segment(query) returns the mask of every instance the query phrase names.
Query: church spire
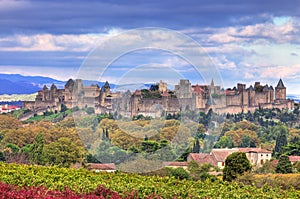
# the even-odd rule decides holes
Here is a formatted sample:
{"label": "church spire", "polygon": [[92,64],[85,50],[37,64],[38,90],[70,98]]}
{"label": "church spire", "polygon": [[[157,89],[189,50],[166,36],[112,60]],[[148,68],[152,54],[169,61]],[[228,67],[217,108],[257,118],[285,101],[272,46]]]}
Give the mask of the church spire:
{"label": "church spire", "polygon": [[212,77],[211,84],[212,88],[214,85],[214,81]]}

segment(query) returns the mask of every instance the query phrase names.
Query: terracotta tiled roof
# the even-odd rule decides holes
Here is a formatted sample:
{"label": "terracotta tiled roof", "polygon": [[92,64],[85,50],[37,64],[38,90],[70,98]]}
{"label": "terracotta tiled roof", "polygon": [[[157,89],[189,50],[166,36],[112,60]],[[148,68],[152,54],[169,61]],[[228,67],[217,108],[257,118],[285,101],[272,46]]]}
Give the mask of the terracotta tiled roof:
{"label": "terracotta tiled roof", "polygon": [[[300,162],[300,156],[288,156],[290,161],[292,162],[290,163],[299,162]],[[278,161],[279,160],[274,159],[272,162],[273,165],[277,165]]]}
{"label": "terracotta tiled roof", "polygon": [[183,166],[181,167],[185,166],[188,166],[188,162],[164,162],[163,164],[166,166]]}
{"label": "terracotta tiled roof", "polygon": [[116,167],[114,163],[108,163],[104,164],[96,163],[89,163],[88,166],[90,169],[99,170],[116,170]]}
{"label": "terracotta tiled roof", "polygon": [[240,152],[249,153],[249,152],[264,153],[273,153],[269,151],[264,149],[258,148],[237,148]]}
{"label": "terracotta tiled roof", "polygon": [[193,86],[193,91],[196,92],[203,93],[204,92],[202,88],[199,88],[201,87],[197,84],[198,85]]}
{"label": "terracotta tiled roof", "polygon": [[293,163],[294,162],[300,162],[300,156],[288,156],[290,161]]}
{"label": "terracotta tiled roof", "polygon": [[141,95],[141,90],[137,90],[132,94],[137,95]]}
{"label": "terracotta tiled roof", "polygon": [[217,166],[217,162],[215,160],[212,156],[211,154],[207,153],[190,153],[190,155],[191,159],[195,161],[200,165],[207,163],[205,164],[211,164],[215,166]]}
{"label": "terracotta tiled roof", "polygon": [[271,161],[272,165],[276,166],[278,162],[279,161],[275,159]]}
{"label": "terracotta tiled roof", "polygon": [[214,149],[213,148],[212,153],[217,162],[225,162],[226,158],[231,154],[234,152],[238,152],[238,149]]}

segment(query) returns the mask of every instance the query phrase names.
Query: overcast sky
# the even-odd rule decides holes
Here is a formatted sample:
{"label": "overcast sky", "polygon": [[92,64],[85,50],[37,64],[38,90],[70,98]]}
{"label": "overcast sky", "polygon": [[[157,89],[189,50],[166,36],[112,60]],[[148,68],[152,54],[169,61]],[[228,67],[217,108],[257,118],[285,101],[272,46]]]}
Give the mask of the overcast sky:
{"label": "overcast sky", "polygon": [[[104,1],[92,0],[88,1],[76,0],[71,1],[51,0],[36,1],[32,0],[0,0],[0,73],[47,76],[62,80],[77,77],[78,72],[95,48],[110,38],[136,28],[153,27],[162,28],[183,34],[195,41],[201,46],[217,69],[225,87],[233,87],[238,82],[246,83],[248,87],[256,81],[275,86],[280,78],[282,78],[290,93],[300,94],[300,1],[262,0],[243,1],[239,0],[194,0],[190,1],[164,0],[138,0],[116,1],[110,0]],[[191,79],[192,83],[204,83],[201,75],[196,75],[193,64],[172,52],[168,52],[163,49],[138,49],[115,58],[101,78],[114,83],[123,82],[150,82],[162,79],[173,85],[178,78]],[[167,42],[169,38],[165,35],[157,35],[163,42]],[[140,42],[136,39],[130,38],[127,42]],[[104,57],[106,53],[99,55]]]}

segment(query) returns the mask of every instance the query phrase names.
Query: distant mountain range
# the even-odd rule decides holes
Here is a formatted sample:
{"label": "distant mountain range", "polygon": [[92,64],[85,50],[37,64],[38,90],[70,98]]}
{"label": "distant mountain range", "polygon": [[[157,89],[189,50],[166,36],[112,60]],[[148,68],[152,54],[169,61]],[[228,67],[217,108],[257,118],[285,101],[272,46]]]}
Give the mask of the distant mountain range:
{"label": "distant mountain range", "polygon": [[[49,89],[53,83],[59,88],[63,88],[66,83],[66,81],[62,81],[47,77],[39,76],[24,76],[17,74],[0,74],[0,95],[6,94],[10,95],[15,94],[29,94],[36,93],[37,91],[42,89],[44,85],[48,86]],[[136,89],[150,88],[150,84],[142,84],[144,83],[135,84],[117,85],[110,83],[111,89],[115,89],[119,91],[131,90],[132,91]],[[95,84],[97,83],[100,87],[106,82],[100,82],[87,80],[83,80],[83,84],[87,86],[88,85]]]}
{"label": "distant mountain range", "polygon": [[288,94],[287,97],[288,98],[293,100],[298,103],[300,102],[300,95],[294,94]]}
{"label": "distant mountain range", "polygon": [[34,93],[41,89],[44,85],[50,85],[53,83],[59,85],[63,84],[65,82],[57,80],[51,78],[38,76],[24,76],[17,74],[0,74],[0,94],[10,94],[8,95],[15,94],[29,94]]}

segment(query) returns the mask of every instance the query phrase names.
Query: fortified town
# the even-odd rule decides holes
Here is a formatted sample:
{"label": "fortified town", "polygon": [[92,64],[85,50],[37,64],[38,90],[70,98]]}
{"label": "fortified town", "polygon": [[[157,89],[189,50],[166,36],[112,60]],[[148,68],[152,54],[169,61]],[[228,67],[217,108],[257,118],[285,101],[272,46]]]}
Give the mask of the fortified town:
{"label": "fortified town", "polygon": [[286,88],[281,78],[274,90],[273,86],[261,85],[259,81],[247,88],[245,84],[238,83],[236,87],[224,90],[219,86],[215,85],[213,79],[210,85],[192,85],[189,80],[180,80],[173,90],[168,90],[166,83],[161,81],[147,89],[137,90],[133,92],[128,91],[124,92],[112,92],[108,81],[100,88],[98,84],[87,86],[83,85],[82,80],[78,79],[74,80],[68,80],[63,89],[59,89],[53,84],[49,89],[46,85],[42,90],[38,91],[35,101],[23,101],[22,107],[34,111],[45,109],[56,110],[60,110],[62,103],[69,108],[78,106],[80,108],[89,107],[93,107],[96,113],[117,113],[123,116],[132,117],[140,114],[146,116],[159,117],[163,114],[171,114],[186,110],[190,110],[206,112],[210,109],[219,114],[226,113],[253,112],[259,108],[269,108],[290,109],[294,109],[294,101],[286,98]]}

